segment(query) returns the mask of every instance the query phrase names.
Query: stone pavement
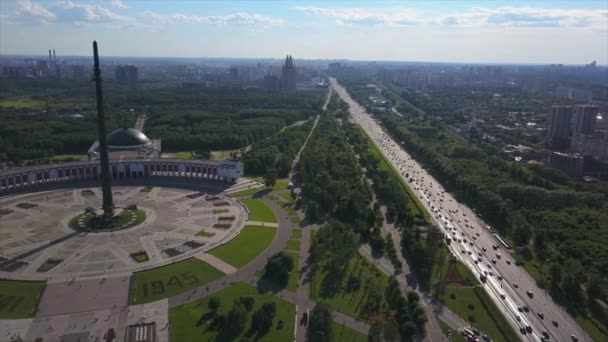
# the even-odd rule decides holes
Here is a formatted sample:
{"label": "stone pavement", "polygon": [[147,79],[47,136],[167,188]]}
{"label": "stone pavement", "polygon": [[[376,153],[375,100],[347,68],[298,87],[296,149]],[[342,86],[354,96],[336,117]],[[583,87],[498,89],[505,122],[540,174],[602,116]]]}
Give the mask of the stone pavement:
{"label": "stone pavement", "polygon": [[258,226],[271,227],[278,228],[280,224],[276,223],[267,222],[253,221],[248,221],[247,220],[246,225],[254,225]]}
{"label": "stone pavement", "polygon": [[[86,278],[103,278],[129,275],[134,272],[164,265],[191,257],[201,252],[207,251],[234,238],[239,233],[245,222],[245,208],[233,199],[222,195],[206,196],[198,191],[177,188],[155,187],[149,192],[144,187],[117,186],[113,188],[116,206],[125,206],[135,202],[147,215],[146,220],[137,226],[119,231],[98,233],[77,232],[69,227],[69,221],[88,207],[100,207],[101,194],[98,188],[66,189],[8,196],[0,198],[0,207],[14,210],[0,220],[0,257],[8,259],[0,262],[0,267],[13,264],[21,267],[11,271],[0,271],[0,278],[26,280],[45,280],[55,282]],[[131,254],[145,252],[150,260],[142,262],[135,261]],[[42,265],[46,265],[51,261],[59,263],[46,272],[38,271]],[[203,230],[215,234],[208,237],[196,235]],[[220,213],[217,209],[227,210]]]}
{"label": "stone pavement", "polygon": [[237,270],[235,267],[212,255],[207,253],[202,252],[194,256],[196,258],[203,261],[226,274],[231,274],[236,272]]}

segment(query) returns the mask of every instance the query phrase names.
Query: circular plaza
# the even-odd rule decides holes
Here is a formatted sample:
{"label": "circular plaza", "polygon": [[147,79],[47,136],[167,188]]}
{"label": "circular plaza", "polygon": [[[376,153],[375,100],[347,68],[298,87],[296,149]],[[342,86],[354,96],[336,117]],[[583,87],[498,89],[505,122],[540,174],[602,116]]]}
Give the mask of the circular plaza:
{"label": "circular plaza", "polygon": [[[127,229],[104,232],[93,232],[73,229],[73,219],[84,213],[88,208],[98,208],[103,199],[100,188],[69,188],[31,193],[23,193],[0,197],[0,279],[66,281],[77,279],[129,275],[135,272],[166,265],[201,254],[227,242],[238,235],[246,220],[246,210],[241,204],[227,196],[168,186],[114,186],[113,191],[116,206],[126,208],[133,204],[137,206]],[[141,220],[135,219],[138,214],[144,214]]]}

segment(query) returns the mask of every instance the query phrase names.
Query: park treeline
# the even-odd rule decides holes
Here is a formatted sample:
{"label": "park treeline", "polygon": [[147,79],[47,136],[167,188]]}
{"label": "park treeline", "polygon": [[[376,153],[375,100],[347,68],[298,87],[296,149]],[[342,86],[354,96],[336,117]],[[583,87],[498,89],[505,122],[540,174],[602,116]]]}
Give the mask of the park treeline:
{"label": "park treeline", "polygon": [[[386,287],[380,285],[378,281],[370,280],[368,284],[361,283],[355,274],[349,274],[350,265],[355,262],[359,242],[366,242],[374,237],[374,231],[379,232],[378,226],[384,222],[378,205],[372,206],[373,194],[344,131],[346,107],[344,103],[333,97],[326,113],[321,115],[318,125],[301,155],[299,163],[299,177],[302,187],[307,219],[314,222],[320,220],[327,222],[315,233],[310,250],[310,265],[313,279],[317,274],[325,274],[321,281],[319,294],[331,298],[338,293],[356,291],[363,285],[369,295],[363,304],[363,312],[384,317],[374,322],[370,331],[374,338],[392,335],[397,340],[410,340],[416,335],[423,335],[426,317],[415,294],[403,295],[393,276]],[[331,340],[332,333],[330,325],[322,324],[322,317],[328,317],[328,308],[321,304],[311,314],[312,340],[319,341]],[[323,335],[326,339],[316,338]],[[341,125],[337,119],[343,120]]]}
{"label": "park treeline", "polygon": [[311,119],[304,123],[285,128],[277,133],[256,142],[251,146],[251,150],[244,155],[243,162],[247,174],[256,175],[263,175],[271,168],[276,169],[278,177],[283,178],[288,176],[292,166],[293,161],[297,153],[305,141],[314,123],[314,119]]}
{"label": "park treeline", "polygon": [[306,215],[313,222],[320,218],[329,216],[351,225],[355,231],[365,238],[369,237],[370,228],[375,225],[377,214],[371,209],[372,190],[364,179],[363,174],[341,128],[332,116],[322,115],[312,136],[300,157],[299,166],[299,175],[303,192],[307,200]]}
{"label": "park treeline", "polygon": [[[440,122],[432,119],[414,118],[401,119],[385,115],[380,115],[383,126],[398,141],[402,141],[408,151],[455,196],[477,210],[485,220],[521,248],[520,253],[526,260],[540,264],[539,286],[548,287],[555,298],[571,309],[585,309],[586,304],[595,306],[594,298],[606,299],[608,284],[608,189],[602,184],[589,185],[569,179],[559,171],[543,166],[528,166],[502,157],[494,147],[489,145],[476,146],[467,144],[450,135]],[[602,313],[599,318],[606,322],[605,310],[594,310]]]}
{"label": "park treeline", "polygon": [[[403,253],[409,260],[410,265],[418,278],[420,287],[424,289],[428,288],[432,270],[437,260],[441,243],[441,235],[435,227],[429,225],[426,234],[421,234],[418,229],[419,225],[428,225],[421,213],[414,216],[408,205],[411,201],[403,186],[399,183],[398,175],[385,164],[383,164],[375,149],[371,146],[372,142],[357,125],[345,122],[343,126],[355,151],[358,155],[360,164],[364,167],[367,177],[372,180],[372,186],[379,202],[387,207],[386,216],[388,223],[394,223],[396,228],[401,232]],[[384,251],[397,269],[401,266],[392,247],[392,240],[382,240],[375,236],[370,239],[370,245],[381,255]]]}
{"label": "park treeline", "polygon": [[[26,114],[8,114],[4,109],[0,114],[0,161],[20,162],[26,160],[39,159],[66,154],[85,154],[92,143],[96,140],[97,133],[96,119],[92,116],[81,119],[63,118],[50,118]],[[108,120],[108,130],[118,128],[119,124],[113,120]]]}
{"label": "park treeline", "polygon": [[257,90],[238,90],[230,89],[222,90],[215,89],[197,93],[173,95],[170,103],[155,102],[148,110],[149,119],[146,125],[146,133],[152,137],[162,137],[164,150],[177,151],[194,149],[201,150],[216,150],[241,148],[273,134],[282,128],[295,122],[307,119],[319,111],[321,104],[321,94],[317,92],[289,94],[268,93]]}
{"label": "park treeline", "polygon": [[[294,122],[307,119],[319,111],[322,104],[322,94],[318,92],[301,92],[293,94],[269,93],[255,89],[245,90],[229,88],[215,88],[189,89],[162,83],[134,88],[117,87],[110,82],[104,84],[104,101],[108,132],[124,125],[125,120],[131,126],[137,114],[145,112],[148,116],[144,131],[149,138],[161,138],[163,151],[203,151],[242,148],[273,134]],[[0,97],[0,161],[19,161],[49,157],[65,154],[85,154],[97,135],[95,101],[95,91],[93,82],[49,82],[43,78],[12,83],[0,82],[0,89],[7,91]],[[82,114],[84,118],[76,119],[69,116],[73,114]]]}

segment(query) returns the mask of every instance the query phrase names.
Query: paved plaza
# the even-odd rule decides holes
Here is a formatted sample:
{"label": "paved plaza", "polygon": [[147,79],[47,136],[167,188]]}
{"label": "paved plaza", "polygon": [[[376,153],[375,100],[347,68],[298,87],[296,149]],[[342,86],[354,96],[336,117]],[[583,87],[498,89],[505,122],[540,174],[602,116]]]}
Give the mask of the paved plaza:
{"label": "paved plaza", "polygon": [[113,188],[115,204],[118,208],[135,204],[148,215],[144,222],[134,227],[119,231],[98,233],[78,232],[69,227],[69,221],[88,207],[99,208],[101,204],[101,191],[97,188],[88,188],[57,190],[9,196],[0,198],[0,279],[47,280],[49,284],[60,283],[76,279],[128,276],[134,272],[167,264],[200,254],[228,241],[237,235],[246,221],[246,209],[230,197],[219,195],[211,195],[192,190],[163,187],[119,186]]}

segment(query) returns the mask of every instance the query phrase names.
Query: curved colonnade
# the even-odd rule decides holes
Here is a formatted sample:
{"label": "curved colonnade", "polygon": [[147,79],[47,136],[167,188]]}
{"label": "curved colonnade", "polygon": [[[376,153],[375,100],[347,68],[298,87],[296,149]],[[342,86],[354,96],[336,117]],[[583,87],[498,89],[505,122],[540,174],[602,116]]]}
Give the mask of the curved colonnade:
{"label": "curved colonnade", "polygon": [[[215,161],[211,160],[197,160],[163,159],[139,159],[110,161],[112,180],[122,180],[152,177],[169,177],[211,180],[227,183],[232,183],[238,180],[243,174],[243,167],[240,161],[232,160]],[[0,194],[29,189],[45,185],[95,180],[99,179],[101,170],[99,161],[81,161],[65,163],[16,168],[0,171]]]}

